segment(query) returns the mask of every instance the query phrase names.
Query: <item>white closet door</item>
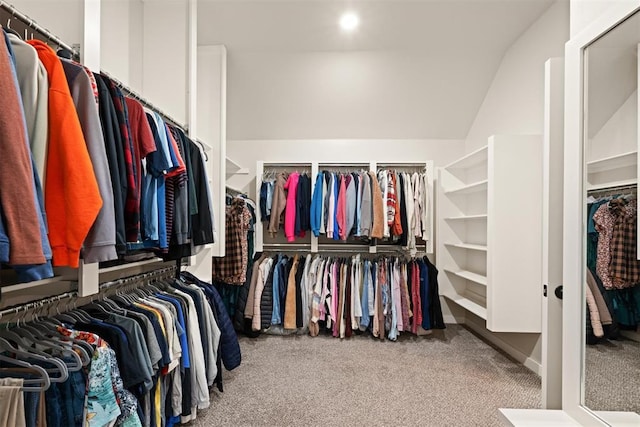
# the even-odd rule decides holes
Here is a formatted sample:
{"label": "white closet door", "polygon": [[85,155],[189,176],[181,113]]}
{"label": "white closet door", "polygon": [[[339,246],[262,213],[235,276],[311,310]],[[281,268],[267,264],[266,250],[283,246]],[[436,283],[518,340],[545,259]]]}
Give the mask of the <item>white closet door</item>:
{"label": "white closet door", "polygon": [[542,407],[548,409],[560,409],[562,405],[562,301],[556,296],[555,291],[562,283],[562,253],[563,243],[562,239],[563,221],[562,209],[563,199],[563,184],[564,80],[564,60],[560,58],[552,58],[545,63],[545,108],[543,154],[543,181],[542,269],[543,283],[547,287],[543,300],[542,329]]}

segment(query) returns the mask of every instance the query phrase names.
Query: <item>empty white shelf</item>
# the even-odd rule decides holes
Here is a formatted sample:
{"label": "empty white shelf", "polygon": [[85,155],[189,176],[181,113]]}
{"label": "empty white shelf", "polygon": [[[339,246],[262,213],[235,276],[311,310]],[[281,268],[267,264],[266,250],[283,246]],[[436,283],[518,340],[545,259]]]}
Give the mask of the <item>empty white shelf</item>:
{"label": "empty white shelf", "polygon": [[600,159],[589,161],[587,163],[587,173],[597,173],[637,165],[637,151],[632,151],[630,152],[624,153]]}
{"label": "empty white shelf", "polygon": [[482,251],[486,252],[487,251],[487,247],[486,245],[482,245],[465,243],[445,243],[445,245],[463,249],[473,250],[478,251]]}
{"label": "empty white shelf", "polygon": [[587,184],[587,191],[593,191],[611,188],[626,186],[637,184],[638,180],[634,178],[624,180],[607,182],[595,184]]}
{"label": "empty white shelf", "polygon": [[486,220],[487,218],[487,214],[480,214],[476,215],[466,215],[451,217],[444,218],[444,219],[449,221],[470,220],[482,220],[482,219]]}
{"label": "empty white shelf", "polygon": [[445,194],[457,194],[461,195],[465,194],[469,194],[477,192],[486,191],[488,187],[488,180],[484,180],[477,182],[473,183],[457,188],[445,191]]}
{"label": "empty white shelf", "polygon": [[483,306],[470,299],[463,296],[458,295],[454,297],[446,296],[446,297],[458,305],[462,307],[481,318],[487,320],[487,309]]}
{"label": "empty white shelf", "polygon": [[227,157],[225,162],[226,168],[226,174],[227,176],[238,175],[248,175],[249,173],[249,169],[247,168],[243,168],[237,163],[231,159]]}
{"label": "empty white shelf", "polygon": [[460,169],[467,168],[478,165],[488,162],[488,145],[483,147],[470,153],[444,167],[447,169]]}
{"label": "empty white shelf", "polygon": [[461,270],[457,271],[449,269],[444,270],[447,271],[459,277],[469,280],[478,284],[486,286],[487,284],[487,277],[482,275],[465,270]]}

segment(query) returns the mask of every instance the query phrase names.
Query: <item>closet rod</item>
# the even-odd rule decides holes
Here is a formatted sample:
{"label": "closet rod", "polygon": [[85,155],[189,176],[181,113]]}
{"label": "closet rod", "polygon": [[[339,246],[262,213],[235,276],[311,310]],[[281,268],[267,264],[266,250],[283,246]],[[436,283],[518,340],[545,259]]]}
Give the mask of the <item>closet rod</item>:
{"label": "closet rod", "polygon": [[317,168],[321,169],[327,167],[341,167],[354,169],[360,166],[368,168],[371,165],[368,163],[359,163],[356,162],[352,163],[319,163]]}
{"label": "closet rod", "polygon": [[269,168],[286,167],[295,167],[309,169],[311,168],[311,164],[307,163],[297,163],[293,162],[289,163],[278,163],[264,162],[264,167],[265,169]]}
{"label": "closet rod", "polygon": [[288,243],[290,244],[270,243],[265,243],[264,242],[263,247],[268,248],[284,248],[299,249],[309,251],[310,249],[307,243],[294,244]]}
{"label": "closet rod", "polygon": [[229,186],[225,186],[227,194],[230,194],[236,196],[246,194],[246,192],[243,192],[239,190]]}
{"label": "closet rod", "polygon": [[131,89],[119,80],[115,78],[108,73],[101,69],[100,74],[108,78],[116,84],[119,88],[138,101],[148,108],[159,114],[163,118],[165,122],[168,122],[172,125],[181,129],[187,134],[188,127],[186,125],[178,123],[178,121],[174,119],[169,115],[160,109]]}
{"label": "closet rod", "polygon": [[64,299],[76,297],[78,295],[75,291],[73,292],[69,292],[38,300],[19,305],[6,309],[0,310],[0,319],[4,316],[18,313],[27,311],[47,305],[60,301]]}
{"label": "closet rod", "polygon": [[[321,253],[325,252],[330,253],[354,253],[371,255],[380,254],[397,254],[405,256],[411,255],[408,251],[396,247],[388,246],[374,246],[376,249],[376,253],[367,252],[371,246],[367,245],[330,245],[332,246],[319,244],[317,253]],[[306,244],[294,246],[290,244],[265,244],[263,246],[265,252],[272,252],[276,251],[287,252],[297,252],[312,253],[310,247],[299,247]],[[426,250],[426,246],[421,244],[418,248]]]}
{"label": "closet rod", "polygon": [[[113,281],[103,283],[99,286],[100,294],[108,290],[116,289],[124,285],[129,285],[137,281],[147,279],[152,279],[167,276],[167,278],[175,277],[176,267],[173,266],[134,275]],[[79,297],[77,291],[72,291],[29,302],[5,309],[0,310],[0,319],[4,316],[27,311],[38,308],[66,299]],[[89,299],[100,295],[99,294],[85,297]]]}
{"label": "closet rod", "polygon": [[163,268],[122,278],[112,281],[102,283],[99,287],[99,291],[101,292],[118,287],[122,285],[126,285],[134,283],[141,280],[147,280],[167,276],[167,278],[171,277],[171,278],[175,277],[175,273],[177,268],[176,266],[171,266]]}
{"label": "closet rod", "polygon": [[12,17],[17,19],[43,36],[60,47],[65,49],[73,53],[75,57],[79,58],[79,54],[76,49],[64,42],[47,29],[41,26],[31,18],[26,15],[5,1],[0,1],[0,7],[10,13]]}
{"label": "closet rod", "polygon": [[622,193],[629,191],[636,193],[637,191],[637,184],[627,184],[629,185],[615,186],[601,188],[593,190],[588,190],[588,195],[593,196],[598,195],[602,196],[607,195],[612,195]]}
{"label": "closet rod", "polygon": [[378,169],[391,169],[400,167],[413,168],[417,168],[426,169],[426,167],[423,162],[417,162],[415,163],[378,163],[377,166]]}

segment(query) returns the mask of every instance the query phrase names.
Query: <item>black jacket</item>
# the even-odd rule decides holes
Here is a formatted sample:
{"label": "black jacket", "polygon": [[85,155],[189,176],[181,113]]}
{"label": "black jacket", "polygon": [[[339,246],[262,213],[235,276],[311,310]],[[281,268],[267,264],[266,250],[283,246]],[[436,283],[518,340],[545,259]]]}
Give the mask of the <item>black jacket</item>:
{"label": "black jacket", "polygon": [[430,300],[429,312],[430,320],[432,329],[445,329],[446,327],[443,317],[439,295],[439,289],[437,277],[438,275],[438,271],[435,265],[431,263],[429,259],[425,256],[423,259],[427,266],[429,278],[429,302]]}
{"label": "black jacket", "polygon": [[192,141],[187,139],[187,143],[190,154],[195,191],[197,195],[197,213],[191,215],[192,229],[192,236],[194,245],[202,245],[214,242],[212,218],[208,194],[209,188],[206,173],[204,169],[205,163],[200,150],[196,144]]}
{"label": "black jacket", "polygon": [[213,285],[202,281],[192,274],[184,271],[181,275],[187,282],[196,284],[204,289],[207,295],[211,298],[212,306],[217,324],[221,332],[220,343],[220,351],[224,367],[228,370],[232,370],[241,364],[241,352],[237,337],[230,318],[223,301],[218,292]]}
{"label": "black jacket", "polygon": [[267,277],[261,298],[261,305],[260,303],[261,311],[261,329],[266,329],[271,326],[271,322],[273,310],[273,276],[274,268],[278,259],[275,255],[273,265]]}
{"label": "black jacket", "polygon": [[114,205],[116,225],[116,250],[119,255],[124,255],[126,252],[126,242],[124,212],[124,205],[126,198],[127,186],[126,167],[119,125],[116,114],[115,107],[113,103],[109,89],[102,76],[98,74],[94,74],[98,89],[99,105],[99,112],[105,144],[106,153],[110,171],[111,181],[114,197]]}

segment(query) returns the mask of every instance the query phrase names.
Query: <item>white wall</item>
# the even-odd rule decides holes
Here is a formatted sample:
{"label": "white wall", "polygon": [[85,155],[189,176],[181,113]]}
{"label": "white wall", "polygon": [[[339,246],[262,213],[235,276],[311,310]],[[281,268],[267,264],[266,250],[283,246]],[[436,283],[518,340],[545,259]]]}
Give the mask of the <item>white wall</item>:
{"label": "white wall", "polygon": [[587,160],[595,160],[605,158],[616,154],[625,153],[637,150],[638,137],[638,103],[637,92],[636,90],[590,140],[587,149],[586,156]]}
{"label": "white wall", "polygon": [[84,23],[84,0],[66,0],[62,1],[42,0],[12,0],[8,2],[18,10],[31,18],[40,25],[46,28],[56,36],[69,45],[80,44],[83,42]]}
{"label": "white wall", "polygon": [[[560,0],[551,6],[506,52],[465,141],[465,151],[469,152],[487,144],[487,137],[496,134],[510,134],[521,135],[532,134],[543,135],[544,126],[544,71],[545,61],[552,57],[564,57],[564,45],[569,38],[569,5],[567,1]],[[474,316],[467,316],[466,323],[481,334],[512,353],[521,354],[540,365],[541,359],[541,334],[524,334],[490,333]]]}
{"label": "white wall", "polygon": [[129,68],[130,50],[130,11],[129,4],[134,3],[127,0],[102,0],[101,5],[101,68],[125,84],[129,86],[130,76]]}
{"label": "white wall", "polygon": [[[237,140],[257,139],[396,138],[463,138],[483,93],[472,88],[477,82],[466,79],[452,91],[442,83],[455,78],[448,69],[467,70],[475,64],[482,64],[482,57],[464,56],[452,51],[433,57],[417,50],[400,51],[250,52],[229,50],[228,66],[229,70],[228,128],[229,138]],[[488,76],[482,84],[489,84],[493,69],[486,73],[485,66],[479,65],[479,74]]]}
{"label": "white wall", "polygon": [[553,5],[509,48],[504,57],[467,136],[466,151],[470,151],[487,144],[487,138],[494,134],[514,134],[518,135],[535,134],[541,135],[543,131],[544,105],[544,63],[550,57],[564,57],[564,44],[569,38],[569,5],[567,1],[561,0]]}
{"label": "white wall", "polygon": [[588,27],[591,23],[604,14],[613,9],[621,3],[629,2],[634,0],[571,0],[570,13],[570,34],[572,38]]}
{"label": "white wall", "polygon": [[142,95],[159,108],[183,125],[187,122],[187,77],[188,55],[187,49],[188,35],[187,28],[188,2],[180,0],[148,0],[143,2],[143,20],[142,83],[143,87]]}

